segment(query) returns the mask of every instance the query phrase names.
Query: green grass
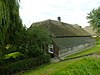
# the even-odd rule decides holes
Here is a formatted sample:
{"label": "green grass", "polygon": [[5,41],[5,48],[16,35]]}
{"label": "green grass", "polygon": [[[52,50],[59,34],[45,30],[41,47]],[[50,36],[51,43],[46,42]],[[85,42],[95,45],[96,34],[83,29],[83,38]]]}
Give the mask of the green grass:
{"label": "green grass", "polygon": [[83,58],[77,59],[66,61],[56,63],[41,67],[36,70],[32,70],[24,73],[19,75],[99,75],[100,73],[100,59],[95,57],[87,57]]}

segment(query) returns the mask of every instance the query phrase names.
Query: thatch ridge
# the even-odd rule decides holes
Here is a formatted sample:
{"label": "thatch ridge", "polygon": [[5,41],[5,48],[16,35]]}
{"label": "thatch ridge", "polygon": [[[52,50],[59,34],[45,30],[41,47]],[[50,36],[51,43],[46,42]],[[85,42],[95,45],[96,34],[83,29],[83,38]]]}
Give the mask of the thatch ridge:
{"label": "thatch ridge", "polygon": [[66,23],[54,20],[49,19],[44,21],[33,23],[30,28],[34,26],[41,26],[48,30],[51,35],[58,36],[88,36],[91,34],[87,33],[84,29],[83,31],[83,28],[78,29],[73,26],[73,25]]}

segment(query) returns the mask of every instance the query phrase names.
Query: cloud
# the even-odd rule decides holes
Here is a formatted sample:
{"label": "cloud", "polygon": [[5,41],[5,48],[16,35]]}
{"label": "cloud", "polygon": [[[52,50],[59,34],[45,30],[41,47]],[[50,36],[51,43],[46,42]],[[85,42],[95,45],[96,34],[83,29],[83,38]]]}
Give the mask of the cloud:
{"label": "cloud", "polygon": [[23,21],[23,23],[27,25],[28,28],[31,24],[32,23],[38,21],[46,20],[47,19],[51,19],[56,20],[58,16],[61,16],[62,17],[62,21],[67,23],[76,24],[82,25],[83,27],[87,25],[88,25],[87,22],[86,17],[87,13],[89,13],[93,8],[97,8],[99,6],[100,2],[99,0],[91,0],[93,1],[89,0],[21,0],[20,15]]}

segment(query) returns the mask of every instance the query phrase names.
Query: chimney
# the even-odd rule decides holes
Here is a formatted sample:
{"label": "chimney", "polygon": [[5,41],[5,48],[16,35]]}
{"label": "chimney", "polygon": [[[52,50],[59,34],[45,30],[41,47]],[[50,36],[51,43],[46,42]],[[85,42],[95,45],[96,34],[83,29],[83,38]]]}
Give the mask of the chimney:
{"label": "chimney", "polygon": [[61,22],[61,17],[58,17],[58,21]]}

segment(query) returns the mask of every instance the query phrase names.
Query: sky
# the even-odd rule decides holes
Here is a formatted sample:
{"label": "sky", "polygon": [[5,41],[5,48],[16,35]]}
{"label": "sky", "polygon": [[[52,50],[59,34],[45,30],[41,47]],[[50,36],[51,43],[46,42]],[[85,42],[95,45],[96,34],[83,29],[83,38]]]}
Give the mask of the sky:
{"label": "sky", "polygon": [[83,27],[88,26],[90,25],[87,22],[89,21],[86,19],[87,13],[88,13],[94,8],[98,8],[100,5],[100,0],[21,0],[20,5],[20,10],[19,8],[20,16],[22,19],[24,25],[25,23],[26,27],[29,27],[33,22],[37,22],[46,20],[48,19],[57,20],[58,15],[59,16],[61,17],[61,21],[66,23],[73,24],[77,24]]}

